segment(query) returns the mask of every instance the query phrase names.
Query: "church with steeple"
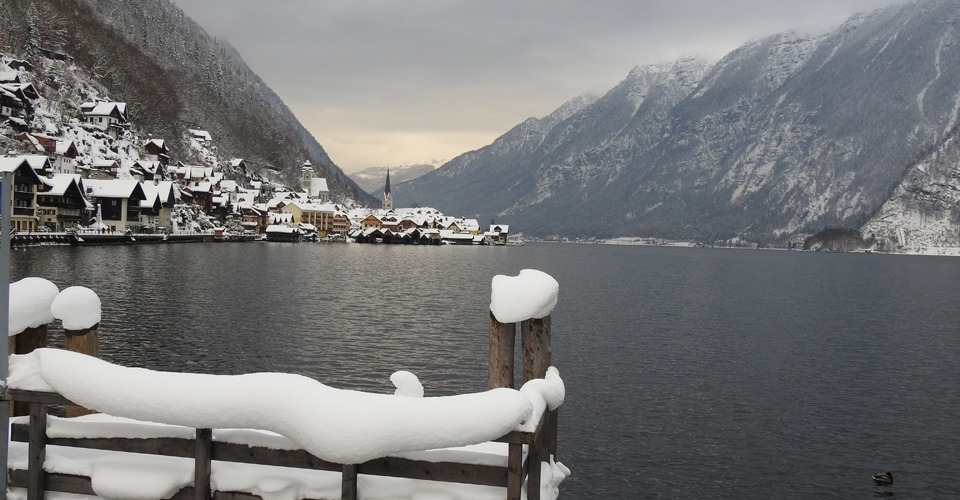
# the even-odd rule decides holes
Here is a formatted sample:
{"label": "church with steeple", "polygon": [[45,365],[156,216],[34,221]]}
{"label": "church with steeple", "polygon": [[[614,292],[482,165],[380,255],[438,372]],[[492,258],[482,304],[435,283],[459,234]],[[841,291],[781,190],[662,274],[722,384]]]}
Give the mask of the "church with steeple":
{"label": "church with steeple", "polygon": [[382,200],[382,210],[391,210],[394,208],[393,203],[393,198],[391,192],[390,182],[389,167],[387,169],[386,180]]}

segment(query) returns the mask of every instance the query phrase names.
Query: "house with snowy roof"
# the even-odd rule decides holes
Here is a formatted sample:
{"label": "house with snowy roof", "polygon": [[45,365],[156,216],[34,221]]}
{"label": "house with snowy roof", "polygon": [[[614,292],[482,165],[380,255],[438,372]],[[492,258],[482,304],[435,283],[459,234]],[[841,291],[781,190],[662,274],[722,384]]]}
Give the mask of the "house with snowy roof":
{"label": "house with snowy roof", "polygon": [[27,161],[28,164],[36,171],[38,175],[44,177],[52,175],[53,171],[51,162],[48,156],[44,155],[21,155],[20,157]]}
{"label": "house with snowy roof", "polygon": [[[96,159],[91,163],[89,171],[87,173],[87,178],[104,180],[118,177],[120,165],[116,160],[110,159]],[[84,175],[82,171],[80,175]]]}
{"label": "house with snowy roof", "polygon": [[147,198],[140,182],[136,180],[121,179],[99,180],[90,179],[84,181],[85,194],[96,207],[99,218],[97,222],[107,226],[116,231],[123,231],[129,228],[137,228],[140,224],[140,202]]}
{"label": "house with snowy roof", "polygon": [[35,170],[23,156],[13,156],[9,157],[3,156],[0,160],[0,173],[13,173],[13,181],[8,187],[0,184],[0,188],[9,190],[13,211],[11,217],[11,228],[16,231],[34,231],[37,225],[36,214],[36,196],[38,189],[45,185]]}
{"label": "house with snowy roof", "polygon": [[30,83],[0,83],[0,115],[8,118],[11,122],[17,125],[26,126],[25,120],[32,116],[33,112],[33,102],[39,98],[39,94],[35,87]]}
{"label": "house with snowy roof", "polygon": [[70,174],[58,173],[49,178],[42,178],[45,186],[37,195],[37,216],[41,224],[54,231],[60,232],[73,229],[77,229],[78,225],[86,225],[93,211],[94,205],[85,197],[83,182],[79,174]]}
{"label": "house with snowy roof", "polygon": [[208,145],[212,143],[212,138],[209,132],[205,130],[199,129],[188,129],[190,136],[191,140],[196,142],[201,145]]}
{"label": "house with snowy roof", "polygon": [[289,213],[293,215],[293,221],[297,223],[309,224],[314,226],[319,236],[324,237],[333,232],[333,218],[336,211],[335,205],[328,203],[318,203],[309,201],[295,200],[281,208],[281,213]]}
{"label": "house with snowy roof", "polygon": [[166,175],[165,168],[163,163],[159,161],[143,160],[137,160],[130,169],[130,173],[136,178],[141,181],[166,180]]}
{"label": "house with snowy roof", "polygon": [[84,118],[84,123],[88,126],[94,129],[103,131],[112,138],[116,139],[127,126],[126,103],[122,102],[87,102],[80,105]]}
{"label": "house with snowy roof", "polygon": [[183,185],[182,190],[190,194],[194,203],[202,208],[204,212],[208,214],[212,213],[213,208],[214,186],[210,181],[193,181]]}
{"label": "house with snowy roof", "polygon": [[0,84],[21,83],[19,72],[11,68],[0,67]]}
{"label": "house with snowy roof", "polygon": [[76,164],[76,159],[80,153],[74,141],[70,140],[65,140],[41,134],[33,134],[23,133],[15,137],[22,141],[29,142],[37,150],[46,153],[51,162],[51,169],[52,173],[73,174],[77,173]]}
{"label": "house with snowy roof", "polygon": [[163,139],[149,139],[144,146],[146,153],[147,160],[161,163],[164,165],[169,165],[169,151]]}
{"label": "house with snowy roof", "polygon": [[309,197],[322,203],[326,203],[329,202],[329,189],[325,178],[314,177],[310,179]]}
{"label": "house with snowy roof", "polygon": [[139,222],[141,226],[148,226],[155,231],[161,228],[171,229],[171,216],[173,208],[179,198],[179,191],[172,181],[153,180],[140,183],[146,198],[140,202]]}

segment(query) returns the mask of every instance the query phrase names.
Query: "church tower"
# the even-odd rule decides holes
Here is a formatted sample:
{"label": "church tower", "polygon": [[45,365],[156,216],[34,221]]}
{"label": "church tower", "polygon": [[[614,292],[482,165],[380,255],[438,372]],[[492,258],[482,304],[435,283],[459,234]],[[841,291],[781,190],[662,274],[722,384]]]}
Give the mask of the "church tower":
{"label": "church tower", "polygon": [[389,167],[387,169],[386,179],[383,196],[382,203],[382,208],[385,210],[391,210],[394,208],[393,203],[393,198],[391,192],[390,184]]}
{"label": "church tower", "polygon": [[304,162],[302,167],[301,184],[301,188],[309,191],[311,185],[311,181],[313,177],[313,170],[311,162],[308,160]]}

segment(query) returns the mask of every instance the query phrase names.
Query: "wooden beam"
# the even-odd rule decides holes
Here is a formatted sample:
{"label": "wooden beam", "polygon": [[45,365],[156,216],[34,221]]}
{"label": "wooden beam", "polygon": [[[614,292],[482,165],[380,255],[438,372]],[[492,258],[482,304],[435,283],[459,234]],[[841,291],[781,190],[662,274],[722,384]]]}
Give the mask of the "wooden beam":
{"label": "wooden beam", "polygon": [[534,441],[528,448],[528,454],[525,466],[527,479],[527,500],[540,500],[541,465],[542,443],[544,437],[543,433],[539,433]]}
{"label": "wooden beam", "polygon": [[3,394],[3,398],[9,401],[15,401],[36,402],[57,405],[66,405],[73,404],[70,400],[57,393],[49,392],[24,390],[8,388]]}
{"label": "wooden beam", "polygon": [[212,429],[196,429],[195,452],[195,465],[194,492],[193,498],[196,500],[209,500],[211,497],[211,486],[212,450]]}
{"label": "wooden beam", "polygon": [[47,411],[44,403],[29,403],[29,417],[30,427],[28,449],[28,479],[27,484],[28,500],[44,500],[46,487],[44,465],[45,459]]}
{"label": "wooden beam", "polygon": [[522,491],[523,476],[522,463],[522,444],[510,443],[508,449],[508,465],[507,500],[520,500]]}
{"label": "wooden beam", "polygon": [[459,483],[468,484],[505,487],[507,483],[507,473],[505,468],[499,466],[467,464],[448,462],[432,462],[413,460],[395,457],[386,457],[368,461],[358,466],[358,473],[362,474]]}
{"label": "wooden beam", "polygon": [[521,340],[523,371],[523,382],[538,378],[543,378],[552,361],[551,346],[551,319],[549,315],[540,319],[529,319],[521,322]]}
{"label": "wooden beam", "polygon": [[501,387],[514,388],[515,384],[514,375],[514,363],[516,335],[516,323],[500,323],[490,311],[488,370],[488,389],[501,388]]}
{"label": "wooden beam", "polygon": [[[89,477],[54,473],[48,473],[46,476],[46,486],[49,491],[53,491],[80,494],[85,495],[96,496],[96,492],[94,491]],[[11,487],[27,488],[28,480],[28,471],[24,470],[9,470]]]}
{"label": "wooden beam", "polygon": [[342,468],[342,487],[341,500],[357,500],[358,496],[357,480],[358,478],[358,467],[354,464],[345,464]]}
{"label": "wooden beam", "polygon": [[[27,354],[38,348],[47,347],[48,325],[42,325],[39,327],[26,329],[18,335],[9,337],[8,346],[8,354]],[[12,416],[24,416],[29,415],[29,403],[21,401],[15,401],[12,405]]]}

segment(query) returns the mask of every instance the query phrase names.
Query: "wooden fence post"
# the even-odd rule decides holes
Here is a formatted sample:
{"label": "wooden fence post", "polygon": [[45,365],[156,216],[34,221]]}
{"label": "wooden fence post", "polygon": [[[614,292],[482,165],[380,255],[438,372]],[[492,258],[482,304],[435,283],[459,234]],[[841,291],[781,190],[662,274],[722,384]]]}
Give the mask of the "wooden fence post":
{"label": "wooden fence post", "polygon": [[207,428],[205,429],[196,429],[195,448],[195,467],[194,490],[194,498],[197,500],[207,500],[211,498],[211,481],[212,455],[212,429]]}
{"label": "wooden fence post", "polygon": [[47,408],[45,403],[34,402],[29,404],[28,466],[27,495],[28,500],[41,500],[45,498],[46,478],[44,468],[46,440]]}
{"label": "wooden fence post", "polygon": [[[14,336],[9,337],[8,346],[8,353],[21,355],[30,353],[38,348],[42,348],[47,346],[47,340],[48,328],[46,324],[35,328],[27,328],[22,332]],[[20,401],[13,401],[11,408],[11,416],[24,416],[28,415],[30,411],[28,403]]]}
{"label": "wooden fence post", "polygon": [[551,365],[551,316],[538,319],[528,319],[521,322],[521,342],[523,366],[523,383],[533,379],[545,377],[547,370]]}
{"label": "wooden fence post", "polygon": [[[70,351],[89,355],[95,357],[99,357],[99,352],[98,343],[99,337],[98,330],[99,322],[90,328],[83,330],[64,330],[66,338],[65,343],[65,348]],[[70,405],[66,407],[65,414],[69,418],[96,413],[96,412],[80,406]]]}
{"label": "wooden fence post", "polygon": [[507,500],[520,500],[522,491],[522,485],[524,477],[523,473],[522,450],[522,445],[518,443],[510,443],[508,446],[508,465],[507,496]]}
{"label": "wooden fence post", "polygon": [[355,464],[344,464],[342,467],[342,476],[341,499],[344,500],[357,500],[358,496],[358,466]]}
{"label": "wooden fence post", "polygon": [[488,379],[488,389],[501,388],[514,388],[514,359],[516,335],[516,323],[500,323],[491,311],[490,315],[489,338]]}

